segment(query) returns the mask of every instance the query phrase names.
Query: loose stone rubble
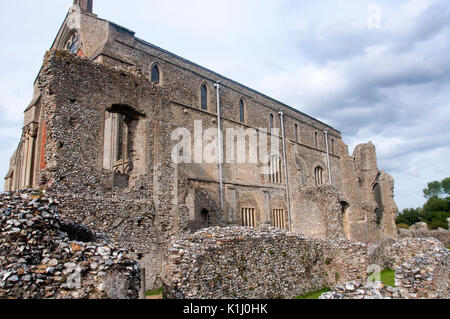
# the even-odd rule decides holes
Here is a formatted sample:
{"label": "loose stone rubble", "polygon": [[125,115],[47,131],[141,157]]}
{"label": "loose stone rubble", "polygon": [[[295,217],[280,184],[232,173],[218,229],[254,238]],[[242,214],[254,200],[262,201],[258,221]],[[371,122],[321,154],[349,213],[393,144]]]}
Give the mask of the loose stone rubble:
{"label": "loose stone rubble", "polygon": [[0,298],[39,299],[43,298],[60,299],[110,298],[119,299],[138,298],[140,290],[140,275],[139,264],[127,256],[127,251],[112,244],[105,236],[92,232],[86,227],[61,219],[58,210],[58,201],[46,195],[46,193],[29,190],[18,193],[0,193]]}

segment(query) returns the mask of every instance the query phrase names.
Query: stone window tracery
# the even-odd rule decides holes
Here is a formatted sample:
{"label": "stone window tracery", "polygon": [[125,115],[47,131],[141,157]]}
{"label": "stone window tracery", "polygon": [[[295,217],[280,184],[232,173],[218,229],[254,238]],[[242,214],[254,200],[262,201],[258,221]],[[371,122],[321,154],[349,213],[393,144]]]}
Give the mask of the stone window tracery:
{"label": "stone window tracery", "polygon": [[80,49],[81,51],[81,41],[80,36],[78,32],[73,32],[69,37],[65,44],[64,49],[73,54],[77,54],[78,56]]}
{"label": "stone window tracery", "polygon": [[106,112],[105,127],[104,156],[104,168],[112,171],[118,174],[127,174],[130,172],[131,168],[129,157],[129,121],[124,114]]}

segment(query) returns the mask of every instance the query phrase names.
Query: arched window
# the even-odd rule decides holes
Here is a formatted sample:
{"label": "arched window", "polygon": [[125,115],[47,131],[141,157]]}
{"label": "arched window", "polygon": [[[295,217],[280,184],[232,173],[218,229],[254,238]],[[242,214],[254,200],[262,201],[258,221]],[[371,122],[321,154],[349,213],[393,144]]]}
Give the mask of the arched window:
{"label": "arched window", "polygon": [[316,131],[314,134],[315,148],[318,149],[318,134]]}
{"label": "arched window", "polygon": [[160,73],[159,69],[157,65],[154,65],[151,70],[151,82],[158,84],[160,83]]}
{"label": "arched window", "polygon": [[245,123],[245,106],[243,100],[241,99],[239,103],[240,120],[241,123]]}
{"label": "arched window", "polygon": [[208,92],[206,84],[203,84],[201,88],[201,109],[203,110],[207,110],[208,108]]}
{"label": "arched window", "polygon": [[323,170],[319,165],[315,170],[315,180],[316,186],[324,185],[323,184]]}

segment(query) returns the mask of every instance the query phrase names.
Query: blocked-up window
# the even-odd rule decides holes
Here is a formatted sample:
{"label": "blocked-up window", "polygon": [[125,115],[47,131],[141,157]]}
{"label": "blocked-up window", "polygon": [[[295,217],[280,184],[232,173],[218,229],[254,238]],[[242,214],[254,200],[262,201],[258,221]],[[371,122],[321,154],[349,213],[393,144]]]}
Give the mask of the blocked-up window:
{"label": "blocked-up window", "polygon": [[272,212],[272,225],[275,227],[282,229],[287,229],[286,226],[286,211],[283,209],[274,209]]}
{"label": "blocked-up window", "polygon": [[255,208],[249,207],[242,207],[241,210],[242,226],[247,227],[255,227],[256,225],[256,221]]}
{"label": "blocked-up window", "polygon": [[282,163],[280,157],[276,156],[271,156],[269,162],[269,182],[274,183],[279,183],[281,184],[283,182],[282,177]]}

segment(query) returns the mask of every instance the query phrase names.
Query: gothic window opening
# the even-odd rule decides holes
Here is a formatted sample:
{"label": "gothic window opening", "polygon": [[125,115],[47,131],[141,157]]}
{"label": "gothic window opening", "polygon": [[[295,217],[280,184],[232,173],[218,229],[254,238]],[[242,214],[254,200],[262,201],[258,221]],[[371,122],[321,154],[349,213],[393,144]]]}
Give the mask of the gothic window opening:
{"label": "gothic window opening", "polygon": [[151,70],[151,82],[156,83],[154,84],[159,84],[160,82],[160,71],[158,66],[156,65],[154,65]]}
{"label": "gothic window opening", "polygon": [[274,209],[272,212],[272,226],[282,229],[286,229],[286,211],[283,209]]}
{"label": "gothic window opening", "polygon": [[269,160],[269,182],[281,184],[283,182],[282,177],[282,163],[280,157],[276,156],[271,156]]}
{"label": "gothic window opening", "polygon": [[243,100],[241,99],[239,103],[240,122],[243,123],[245,123],[245,106]]}
{"label": "gothic window opening", "polygon": [[206,84],[203,84],[201,87],[201,109],[204,110],[208,110],[208,92]]}
{"label": "gothic window opening", "polygon": [[331,149],[333,150],[331,150],[332,154],[335,154],[335,143],[333,138],[331,142],[332,145]]}
{"label": "gothic window opening", "polygon": [[318,149],[318,135],[316,131],[314,134],[314,136],[315,148]]}
{"label": "gothic window opening", "polygon": [[320,186],[323,185],[323,170],[319,165],[315,170],[315,182],[316,186]]}
{"label": "gothic window opening", "polygon": [[[119,187],[128,187],[129,176],[133,169],[133,158],[136,159],[142,157],[144,150],[141,145],[142,141],[136,137],[137,127],[144,123],[138,120],[144,115],[136,112],[126,105],[114,105],[111,109],[105,112],[104,134],[103,157],[103,168],[114,173],[114,186]],[[143,162],[139,160],[136,170],[139,171],[142,169]],[[132,151],[132,149],[137,151]]]}
{"label": "gothic window opening", "polygon": [[255,227],[256,225],[256,221],[255,208],[243,207],[241,210],[242,226],[247,227]]}

